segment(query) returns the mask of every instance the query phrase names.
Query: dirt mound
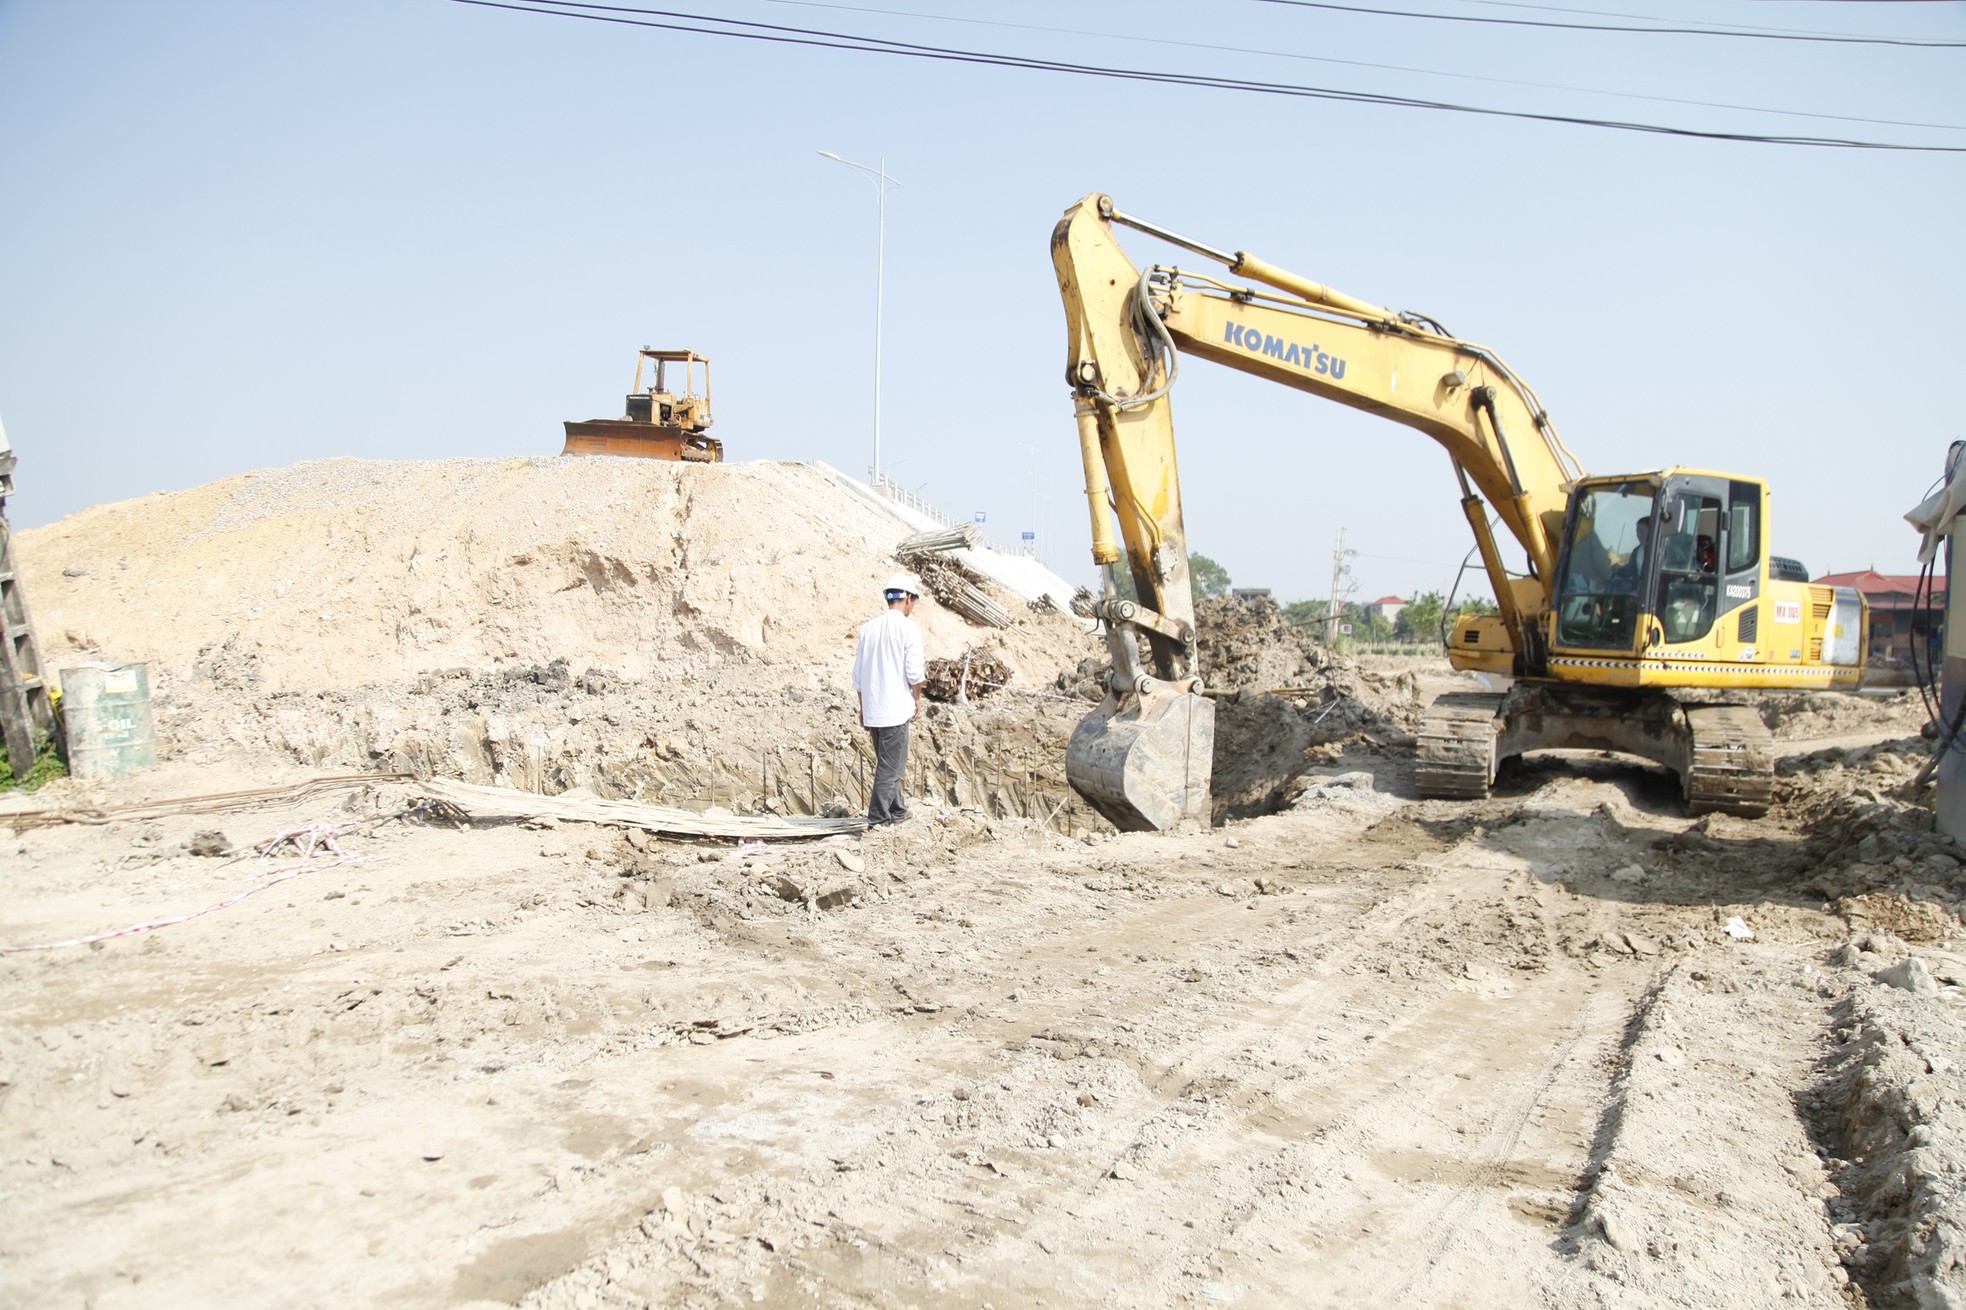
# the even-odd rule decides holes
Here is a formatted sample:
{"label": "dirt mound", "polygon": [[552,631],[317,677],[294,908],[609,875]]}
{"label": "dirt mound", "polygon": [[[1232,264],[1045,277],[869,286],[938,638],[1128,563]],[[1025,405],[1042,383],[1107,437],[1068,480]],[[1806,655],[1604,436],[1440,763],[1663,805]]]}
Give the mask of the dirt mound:
{"label": "dirt mound", "polygon": [[1936,828],[1928,792],[1913,793],[1909,782],[1930,757],[1930,744],[1916,736],[1855,747],[1826,749],[1778,762],[1778,802],[1787,821],[1796,825],[1806,837],[1794,861],[1800,890],[1823,900],[1856,931],[1878,930],[1912,941],[1943,941],[1960,935],[1966,911],[1966,850]]}
{"label": "dirt mound", "polygon": [[1783,757],[1776,762],[1777,777],[1790,780],[1787,791],[1790,800],[1799,805],[1817,808],[1854,787],[1890,787],[1909,780],[1929,762],[1933,748],[1921,737],[1913,736],[1844,747],[1830,746],[1811,752]]}
{"label": "dirt mound", "polygon": [[[553,793],[584,786],[599,794],[805,813],[864,806],[869,767],[848,681],[857,626],[873,613],[900,534],[880,511],[804,465],[763,463],[694,466],[648,460],[568,459],[306,464],[88,511],[20,538],[50,666],[97,658],[147,661],[164,755],[210,761],[244,748],[316,767],[404,769]],[[965,721],[962,750],[947,760],[919,748],[909,784],[930,801],[1009,813],[1066,790],[1049,701],[1005,692],[1006,711]],[[993,681],[1034,689],[1083,656],[1091,644],[1076,621],[1015,604],[1013,627],[990,631]],[[925,597],[915,612],[931,656],[963,652],[980,630]]]}
{"label": "dirt mound", "polygon": [[[1949,836],[1936,830],[1932,810],[1923,802],[1904,798],[1901,788],[1890,791],[1852,780],[1842,791],[1828,791],[1809,828],[1807,850],[1816,870],[1809,886],[1833,901],[1881,892],[1939,910],[1937,917],[1921,912],[1920,921],[1932,921],[1936,938],[1957,934],[1966,884],[1966,853]],[[1846,913],[1853,923],[1876,920],[1874,914]],[[1884,923],[1879,925],[1903,932],[1904,924]]]}
{"label": "dirt mound", "polygon": [[1966,1171],[1966,1116],[1954,1091],[1966,1046],[1942,996],[1959,994],[1960,979],[1903,953],[1902,944],[1872,935],[1845,945],[1836,961],[1865,977],[1837,1009],[1839,1048],[1830,1061],[1832,1076],[1817,1101],[1839,1193],[1828,1202],[1833,1233],[1845,1264],[1873,1294],[1870,1305],[1951,1306],[1966,1303],[1966,1199],[1957,1182]]}
{"label": "dirt mound", "polygon": [[1197,609],[1197,643],[1202,672],[1209,686],[1236,694],[1217,699],[1214,787],[1217,820],[1269,812],[1281,805],[1291,782],[1317,761],[1306,752],[1357,737],[1388,746],[1407,741],[1423,710],[1413,673],[1385,674],[1365,669],[1357,659],[1318,644],[1306,629],[1287,623],[1274,599],[1207,598]]}
{"label": "dirt mound", "polygon": [[1779,740],[1803,740],[1895,728],[1907,732],[1916,731],[1928,718],[1919,697],[1909,691],[1881,697],[1825,692],[1766,693],[1757,698],[1757,708],[1764,722]]}
{"label": "dirt mound", "polygon": [[1197,609],[1197,644],[1202,673],[1210,687],[1246,693],[1284,690],[1290,699],[1307,701],[1327,724],[1334,720],[1345,730],[1388,726],[1409,730],[1417,724],[1422,709],[1412,672],[1384,673],[1369,669],[1356,657],[1330,649],[1315,640],[1308,629],[1287,622],[1274,599],[1205,598]]}
{"label": "dirt mound", "polygon": [[1299,685],[1299,677],[1324,669],[1334,654],[1314,640],[1307,629],[1287,623],[1274,599],[1246,598],[1202,598],[1196,610],[1196,641],[1201,669],[1210,686],[1234,690],[1248,688],[1262,690]]}
{"label": "dirt mound", "polygon": [[[554,458],[526,460],[320,461],[235,477],[190,490],[97,507],[19,537],[18,546],[49,666],[101,658],[152,663],[153,686],[202,664],[233,688],[290,691],[358,686],[460,667],[476,670],[534,666],[560,658],[635,678],[705,672],[734,663],[844,668],[902,535],[882,512],[803,464],[756,462],[702,466],[629,459]],[[1015,624],[997,638],[1006,664],[1039,682],[1085,653],[1078,625],[1014,602]],[[962,650],[976,629],[927,599],[915,612],[932,655]]]}
{"label": "dirt mound", "polygon": [[[1272,812],[1288,801],[1291,784],[1311,766],[1331,761],[1342,743],[1407,746],[1425,705],[1413,670],[1383,672],[1365,667],[1357,658],[1322,646],[1306,629],[1288,623],[1273,598],[1204,598],[1197,608],[1196,650],[1203,680],[1216,694],[1216,732],[1213,765],[1214,820],[1221,821]],[[1092,703],[1101,700],[1108,660],[1095,654],[1059,674],[1052,684],[1054,691]]]}

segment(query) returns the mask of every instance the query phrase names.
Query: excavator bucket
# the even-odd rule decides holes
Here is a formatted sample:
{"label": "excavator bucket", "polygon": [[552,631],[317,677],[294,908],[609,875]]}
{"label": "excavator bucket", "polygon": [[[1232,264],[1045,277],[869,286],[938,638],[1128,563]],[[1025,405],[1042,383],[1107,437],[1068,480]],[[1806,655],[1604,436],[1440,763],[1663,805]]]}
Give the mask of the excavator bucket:
{"label": "excavator bucket", "polygon": [[1164,830],[1190,820],[1208,823],[1216,706],[1204,696],[1184,691],[1159,690],[1108,698],[1075,729],[1066,757],[1067,780],[1088,803],[1123,831]]}

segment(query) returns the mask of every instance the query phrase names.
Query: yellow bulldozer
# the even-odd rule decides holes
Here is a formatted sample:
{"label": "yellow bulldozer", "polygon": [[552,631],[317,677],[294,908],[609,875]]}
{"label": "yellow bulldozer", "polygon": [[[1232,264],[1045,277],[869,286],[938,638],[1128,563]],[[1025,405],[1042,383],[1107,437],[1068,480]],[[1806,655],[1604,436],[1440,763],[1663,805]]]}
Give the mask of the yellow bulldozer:
{"label": "yellow bulldozer", "polygon": [[564,455],[608,455],[708,463],[722,461],[722,442],[704,435],[712,424],[709,358],[687,350],[660,350],[644,346],[637,354],[634,379],[622,418],[566,421]]}
{"label": "yellow bulldozer", "polygon": [[[1159,829],[1208,818],[1215,716],[1198,661],[1170,400],[1182,356],[1193,356],[1389,419],[1426,435],[1446,450],[1499,614],[1458,619],[1447,643],[1451,666],[1499,678],[1506,691],[1443,695],[1427,712],[1418,736],[1417,783],[1422,797],[1485,798],[1501,764],[1536,749],[1595,749],[1638,755],[1674,771],[1690,811],[1760,816],[1773,799],[1770,735],[1751,705],[1674,697],[1674,689],[1855,689],[1863,672],[1869,622],[1855,589],[1810,584],[1801,566],[1770,551],[1769,489],[1759,478],[1681,467],[1590,477],[1562,442],[1536,394],[1488,348],[1452,336],[1431,317],[1377,307],[1244,253],[1219,251],[1117,210],[1110,196],[1092,195],[1066,211],[1050,242],[1068,327],[1067,382],[1073,393],[1101,595],[1095,602],[1111,657],[1105,702],[1078,727],[1067,751],[1067,779],[1121,829]],[[1174,267],[1137,268],[1114,241],[1114,226],[1127,226],[1225,267],[1236,280]],[[1137,599],[1122,596],[1114,569],[1128,567]],[[1517,549],[1506,559],[1490,512]]]}

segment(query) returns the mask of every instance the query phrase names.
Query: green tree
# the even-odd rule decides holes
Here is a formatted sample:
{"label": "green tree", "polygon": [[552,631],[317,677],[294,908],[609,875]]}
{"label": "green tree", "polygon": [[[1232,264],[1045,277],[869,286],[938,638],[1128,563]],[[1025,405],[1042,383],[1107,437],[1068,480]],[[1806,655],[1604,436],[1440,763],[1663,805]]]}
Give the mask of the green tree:
{"label": "green tree", "polygon": [[[1231,586],[1231,579],[1226,569],[1205,555],[1195,554],[1189,557],[1191,593],[1196,604],[1201,598],[1225,595]],[[1123,599],[1134,601],[1139,599],[1130,567],[1124,558],[1115,565],[1117,591]]]}
{"label": "green tree", "polygon": [[1217,597],[1227,594],[1231,585],[1231,577],[1224,567],[1205,555],[1194,553],[1189,556],[1189,567],[1192,593],[1197,604],[1203,597]]}
{"label": "green tree", "polygon": [[1395,633],[1401,641],[1436,645],[1440,640],[1440,627],[1445,608],[1445,597],[1438,591],[1428,591],[1415,597],[1402,608],[1395,623]]}
{"label": "green tree", "polygon": [[1498,614],[1498,608],[1494,601],[1481,597],[1472,597],[1461,602],[1457,608],[1457,615],[1482,616]]}
{"label": "green tree", "polygon": [[1292,602],[1281,609],[1285,620],[1295,626],[1316,628],[1320,630],[1327,620],[1329,612],[1328,602],[1324,600],[1306,599]]}

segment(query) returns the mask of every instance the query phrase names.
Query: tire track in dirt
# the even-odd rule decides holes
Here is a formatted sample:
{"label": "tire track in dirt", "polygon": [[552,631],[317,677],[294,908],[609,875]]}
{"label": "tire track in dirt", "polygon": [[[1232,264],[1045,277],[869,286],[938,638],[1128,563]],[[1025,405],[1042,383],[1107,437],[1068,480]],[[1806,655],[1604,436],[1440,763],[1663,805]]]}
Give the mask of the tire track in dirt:
{"label": "tire track in dirt", "polygon": [[[1780,968],[1786,948],[1715,941],[1644,956],[1628,934],[1706,924],[1711,908],[1678,903],[1671,879],[1636,890],[1607,876],[1659,830],[1625,835],[1597,806],[1616,788],[1572,779],[1494,810],[1311,808],[1204,834],[1071,844],[1013,824],[968,844],[956,823],[857,847],[869,868],[856,909],[798,910],[760,892],[769,868],[665,850],[677,887],[719,887],[721,896],[644,908],[581,834],[412,833],[367,873],[328,909],[320,898],[182,929],[161,955],[81,955],[48,967],[31,1014],[52,1050],[16,1043],[9,1121],[113,1134],[155,1114],[187,1135],[180,1154],[79,1158],[80,1179],[51,1188],[26,1166],[0,1163],[0,1182],[50,1204],[19,1232],[38,1248],[82,1213],[106,1230],[90,1280],[59,1285],[113,1308],[195,1286],[200,1265],[134,1197],[194,1199],[217,1188],[278,1197],[333,1221],[288,1230],[280,1273],[358,1300],[515,1301],[552,1310],[762,1302],[774,1305],[1134,1305],[1234,1295],[1251,1304],[1426,1304],[1481,1288],[1481,1304],[1567,1304],[1596,1287],[1609,1244],[1570,1219],[1635,1005],[1666,960],[1694,963],[1720,986],[1740,958]],[[1652,1125],[1688,1123],[1741,1071],[1688,1041],[1687,1068],[1646,1065]],[[223,1067],[157,1067],[134,1088],[111,1077],[117,1061],[194,1056],[146,1020],[169,1013],[175,994],[201,1021],[192,1040],[243,1041]],[[1772,1191],[1756,1202],[1788,1258],[1808,1256],[1806,1197]],[[1699,1194],[1630,1193],[1664,1215],[1725,1216],[1719,1185],[1696,1177]],[[1813,1021],[1770,980],[1739,985],[1785,1031]],[[1711,1041],[1725,1036],[1727,995],[1681,998]],[[70,1054],[63,1028],[125,1001],[131,1008]],[[1749,1122],[1731,1111],[1700,1149],[1764,1169],[1726,1142]],[[214,1214],[214,1242],[250,1241],[255,1214]],[[1762,1119],[1785,1113],[1773,1078],[1751,1106]],[[104,1288],[107,1269],[142,1265],[141,1287]],[[1647,1182],[1620,1126],[1628,1182]]]}
{"label": "tire track in dirt", "polygon": [[[1543,1015],[1527,1034],[1468,1053],[1467,1067],[1443,1073],[1433,1055],[1477,1018],[1485,998],[1438,973],[1421,987],[1389,991],[1374,964],[1396,957],[1414,920],[1430,916],[1456,929],[1478,927],[1513,894],[1510,870],[1481,882],[1412,861],[1404,848],[1388,863],[1279,901],[1252,932],[1237,903],[1191,897],[1151,903],[1080,933],[1067,927],[1024,945],[1017,961],[1068,959],[1146,940],[1194,939],[1204,945],[1167,962],[1171,972],[1231,950],[1271,961],[1260,978],[1267,999],[1224,1005],[1202,1019],[1169,1020],[1161,976],[1146,970],[1105,982],[1096,1016],[1054,997],[1035,999],[964,1034],[930,1028],[887,1049],[891,1065],[919,1062],[981,1082],[999,1072],[1032,1089],[1046,1086],[1051,1056],[992,1046],[1007,1029],[1110,1045],[1130,1058],[1117,1106],[1102,1106],[1104,1124],[1067,1152],[987,1150],[982,1179],[966,1179],[976,1204],[954,1216],[915,1215],[902,1227],[858,1231],[896,1295],[1013,1285],[1087,1304],[1175,1294],[1226,1262],[1242,1267],[1241,1248],[1312,1218],[1315,1192],[1341,1182],[1360,1157],[1389,1157],[1400,1120],[1436,1121],[1442,1080],[1491,1083],[1486,1106],[1446,1144],[1428,1135],[1413,1145],[1463,1181],[1441,1187],[1416,1221],[1387,1228],[1353,1290],[1369,1299],[1386,1293],[1389,1254],[1405,1288],[1425,1287],[1459,1238],[1452,1226],[1483,1197],[1528,1180],[1561,1190],[1574,1180],[1584,1157],[1575,1129],[1604,1091],[1594,1065],[1615,1038],[1624,1010],[1616,996],[1581,1000],[1568,972],[1534,979],[1528,1001]],[[818,1294],[859,1295],[868,1257],[850,1244],[851,1258],[802,1257],[797,1280]],[[1014,1281],[1042,1252],[1022,1232],[1036,1230],[1077,1252],[1077,1274],[1036,1287]],[[881,1188],[858,1186],[851,1169],[828,1192],[833,1213],[878,1217]],[[961,1130],[898,1153],[888,1168],[927,1176]],[[1574,1144],[1537,1140],[1541,1160],[1520,1160],[1533,1120]],[[1181,1143],[1160,1164],[1144,1161],[1140,1147],[1169,1136]],[[1500,1199],[1492,1206],[1505,1230],[1524,1227]],[[1116,1236],[1155,1233],[1151,1255]],[[1347,1030],[1334,1050],[1330,1017],[1343,1014]],[[1520,943],[1509,939],[1497,953],[1515,959]],[[1114,1160],[1132,1179],[1106,1178]],[[1381,1184],[1409,1188],[1417,1181],[1394,1177]],[[1561,1195],[1540,1204],[1561,1213]],[[1335,1232],[1334,1214],[1315,1220]]]}
{"label": "tire track in dirt", "polygon": [[[1244,1112],[1220,1117],[1211,1142],[1197,1143],[1155,1171],[1154,1181],[1163,1210],[1179,1209],[1196,1174],[1229,1184],[1229,1196],[1213,1204],[1220,1233],[1200,1252],[1194,1243],[1160,1261],[1159,1291],[1172,1295],[1181,1281],[1169,1274],[1221,1262],[1223,1251],[1248,1248],[1258,1238],[1285,1251],[1277,1236],[1310,1224],[1330,1230],[1361,1221],[1359,1211],[1336,1215],[1317,1195],[1355,1183],[1359,1160],[1393,1157],[1405,1148],[1469,1181],[1382,1230],[1369,1243],[1350,1238],[1349,1247],[1371,1246],[1355,1285],[1329,1284],[1324,1290],[1372,1302],[1393,1287],[1418,1285],[1458,1238],[1449,1224],[1484,1190],[1530,1176],[1556,1189],[1568,1188],[1583,1162],[1574,1127],[1604,1091],[1592,1058],[1614,1043],[1622,1011],[1615,997],[1582,996],[1567,973],[1535,979],[1516,994],[1513,1011],[1541,1010],[1537,1024],[1516,1023],[1511,1043],[1466,1051],[1466,1030],[1482,1000],[1439,981],[1405,993],[1388,993],[1350,971],[1439,901],[1437,883],[1415,883],[1395,906],[1383,902],[1371,916],[1378,935],[1282,993],[1273,1009],[1302,1018],[1279,1024],[1268,1014],[1185,1055],[1198,1067],[1220,1066],[1260,1033],[1256,1062],[1280,1072],[1241,1080],[1230,1097]],[[1488,1108],[1453,1136],[1413,1135],[1411,1126],[1439,1119],[1442,1080],[1473,1082],[1483,1078]],[[1525,1132],[1538,1110],[1554,1120],[1555,1135],[1525,1167],[1519,1159]],[[1319,1059],[1324,1018],[1342,1014],[1348,1047]],[[1330,1279],[1333,1263],[1300,1239],[1292,1244]],[[1250,1180],[1237,1187],[1234,1166],[1266,1152]],[[1466,1067],[1443,1067],[1437,1052],[1461,1050],[1472,1058]],[[1563,1084],[1568,1115],[1550,1115],[1545,1102]],[[1290,1293],[1293,1273],[1269,1289],[1278,1297]],[[1265,1197],[1269,1215],[1253,1213]]]}
{"label": "tire track in dirt", "polygon": [[[1092,1020],[1116,1053],[1096,1062],[1124,1071],[1137,1088],[1142,1077],[1116,1054],[1129,1038],[1112,1032],[1112,1022],[1151,1016],[1164,1000],[1164,985],[1157,970],[1141,970],[1109,985],[1098,1009],[1109,1018],[1082,1014],[1083,1006],[1070,1006],[1051,996],[1034,996],[1002,1013],[988,1013],[957,1032],[939,1026],[908,1027],[906,1035],[883,1051],[882,1064],[891,1069],[921,1064],[975,1081],[1007,1066],[1014,1075],[1022,1064],[1048,1073],[1049,1057],[1026,1050],[1005,1052],[1005,1035],[1028,1038],[1033,1031],[1053,1032],[1069,1019]],[[1046,923],[1047,930],[1008,955],[1012,973],[1029,961],[1078,964],[1091,944],[1096,954],[1115,949],[1122,943],[1165,940],[1172,937],[1220,943],[1226,929],[1242,928],[1235,916],[1250,917],[1233,902],[1191,896],[1173,900],[1148,901],[1106,921],[1089,933],[1080,931],[1080,922],[1067,917]],[[941,1233],[925,1231],[883,1238],[880,1249],[935,1251],[947,1244]],[[755,1113],[775,1070],[758,1069],[753,1094],[721,1107],[719,1113],[728,1119]],[[973,1001],[995,1001],[986,991],[987,979],[970,980],[975,990],[945,989],[948,1006],[959,1013]],[[864,1212],[852,1175],[858,1170],[850,1170],[829,1191],[846,1196],[845,1212]],[[993,908],[1007,920],[1026,920],[1032,907],[1009,900]],[[829,1047],[851,1049],[856,1045],[854,1029],[835,1029],[827,1034]],[[1349,918],[1325,926],[1321,936],[1335,939],[1342,936]],[[891,1103],[884,1108],[889,1124],[906,1121],[900,1105]],[[782,1147],[810,1151],[811,1141],[794,1141],[788,1133]],[[1369,913],[1373,897],[1349,893]],[[690,1052],[691,1056],[722,1056],[716,1047]],[[981,910],[971,909],[979,918],[979,933],[989,932]],[[1155,1061],[1165,1069],[1187,1062],[1176,1059]],[[857,1267],[843,1275],[851,1281],[859,1276]],[[851,1070],[840,1070],[841,1082],[848,1081]],[[1148,1110],[1156,1103],[1150,1091],[1147,1095]],[[1007,1165],[1011,1163],[1007,1152],[997,1151]],[[1134,1133],[1133,1125],[1124,1125],[1129,1139]],[[925,1167],[925,1160],[916,1157],[911,1163]],[[847,961],[835,961],[835,967],[848,968]],[[783,1041],[768,1049],[785,1049]],[[860,967],[873,967],[870,959]]]}

